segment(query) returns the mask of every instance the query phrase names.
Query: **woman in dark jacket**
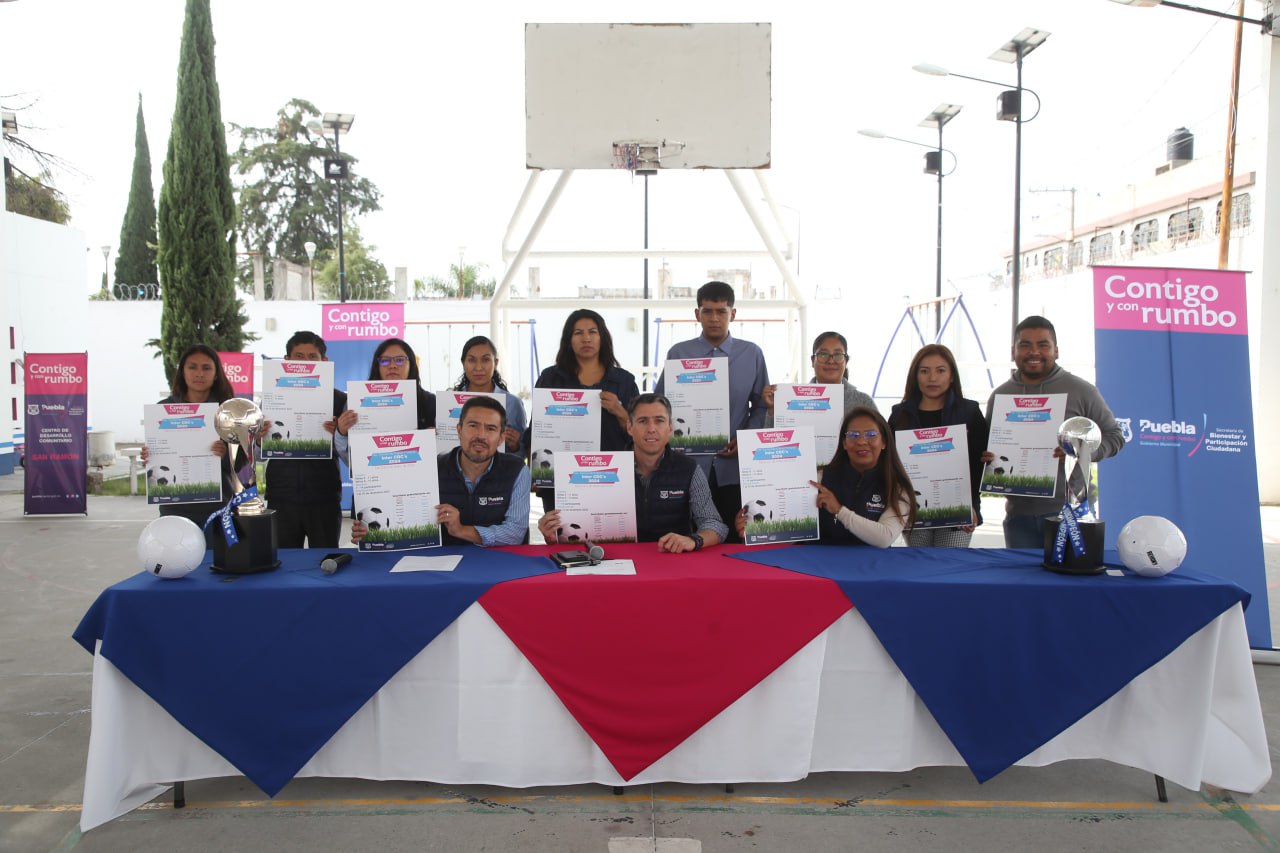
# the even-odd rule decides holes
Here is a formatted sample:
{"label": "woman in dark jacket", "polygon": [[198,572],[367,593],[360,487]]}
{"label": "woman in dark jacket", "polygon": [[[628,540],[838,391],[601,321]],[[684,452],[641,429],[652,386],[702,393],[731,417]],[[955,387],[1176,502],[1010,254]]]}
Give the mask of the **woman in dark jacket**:
{"label": "woman in dark jacket", "polygon": [[958,368],[952,352],[943,344],[931,344],[923,347],[914,356],[908,374],[902,402],[894,405],[888,420],[889,427],[895,431],[963,424],[966,428],[970,468],[973,520],[971,524],[958,528],[915,529],[908,531],[906,539],[909,545],[920,547],[969,547],[974,528],[982,522],[979,495],[979,489],[983,468],[981,457],[987,446],[989,431],[979,403],[963,396]]}

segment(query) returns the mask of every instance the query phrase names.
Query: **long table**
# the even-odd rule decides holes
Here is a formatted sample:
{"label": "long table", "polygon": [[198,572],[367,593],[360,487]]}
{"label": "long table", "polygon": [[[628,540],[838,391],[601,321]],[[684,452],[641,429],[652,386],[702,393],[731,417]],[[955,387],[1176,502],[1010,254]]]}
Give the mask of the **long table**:
{"label": "long table", "polygon": [[[1038,569],[1030,552],[791,548],[669,557],[638,544],[613,550],[638,562],[635,577],[570,577],[548,570],[543,549],[469,550],[454,574],[388,574],[394,556],[362,554],[348,570],[325,578],[305,552],[287,553],[282,571],[228,581],[205,571],[173,583],[140,575],[104,592],[76,634],[95,653],[92,726],[81,827],[86,831],[158,795],[173,781],[246,774],[272,795],[291,777],[326,776],[525,786],[600,783],[791,781],[822,770],[879,770],[967,764],[981,780],[1013,763],[1038,766],[1070,758],[1102,758],[1147,770],[1191,789],[1207,783],[1238,791],[1257,791],[1270,777],[1270,763],[1237,587],[1187,569],[1157,582],[1134,577],[1058,578]],[[1162,635],[1110,651],[1130,666],[1075,667],[1072,651],[1105,644],[1109,621]],[[1000,718],[986,691],[993,689],[1036,724],[996,736],[980,718]],[[1007,643],[1004,631],[1021,632],[1021,648],[1001,657],[989,645]],[[1094,694],[1060,721],[1047,712]],[[1049,666],[1059,687],[1046,691],[1036,661]],[[1009,609],[1002,620],[981,611],[981,601]],[[1089,640],[1060,634],[1076,618]],[[944,646],[935,645],[938,630],[952,632]]]}

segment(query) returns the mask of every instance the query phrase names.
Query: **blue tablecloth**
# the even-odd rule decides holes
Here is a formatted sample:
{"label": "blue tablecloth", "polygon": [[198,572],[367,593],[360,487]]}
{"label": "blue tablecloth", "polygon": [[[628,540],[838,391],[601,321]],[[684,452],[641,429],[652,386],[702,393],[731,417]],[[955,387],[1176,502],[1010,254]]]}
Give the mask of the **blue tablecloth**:
{"label": "blue tablecloth", "polygon": [[[1142,578],[1125,570],[1125,576],[1066,576],[1043,570],[1040,551],[809,546],[734,553],[741,559],[828,578],[838,582],[980,782],[993,777],[1074,724],[1237,602],[1248,603],[1249,593],[1233,583],[1185,566],[1161,579]],[[1116,554],[1107,553],[1107,566],[1121,566]]]}
{"label": "blue tablecloth", "polygon": [[164,580],[143,572],[102,592],[72,636],[91,653],[101,639],[101,654],[197,737],[223,756],[269,795],[275,795],[342,725],[405,665],[495,583],[556,571],[548,559],[476,548],[432,549],[431,556],[455,553],[466,555],[454,572],[388,573],[402,554],[365,552],[337,574],[328,577],[318,569],[319,551],[281,551],[282,567],[274,572],[242,576],[216,575],[205,565],[182,580]]}

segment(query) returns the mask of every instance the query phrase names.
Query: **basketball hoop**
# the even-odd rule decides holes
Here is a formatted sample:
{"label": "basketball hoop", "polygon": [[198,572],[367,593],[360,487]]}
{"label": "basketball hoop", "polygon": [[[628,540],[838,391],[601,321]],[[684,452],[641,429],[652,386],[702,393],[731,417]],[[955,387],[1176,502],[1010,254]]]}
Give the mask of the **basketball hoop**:
{"label": "basketball hoop", "polygon": [[613,168],[629,170],[633,176],[638,173],[642,175],[656,174],[661,165],[661,159],[664,154],[679,154],[685,147],[683,142],[664,140],[623,140],[613,142]]}

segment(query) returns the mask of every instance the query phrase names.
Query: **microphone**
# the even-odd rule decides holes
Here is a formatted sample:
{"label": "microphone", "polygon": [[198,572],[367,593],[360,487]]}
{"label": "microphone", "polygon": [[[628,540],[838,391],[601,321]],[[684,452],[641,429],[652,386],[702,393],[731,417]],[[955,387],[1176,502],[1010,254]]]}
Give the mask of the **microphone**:
{"label": "microphone", "polygon": [[587,550],[587,554],[591,562],[591,565],[597,565],[605,558],[605,552],[602,546],[593,543]]}
{"label": "microphone", "polygon": [[320,567],[325,575],[333,575],[341,568],[352,562],[352,555],[345,553],[332,553],[323,558],[320,563]]}

